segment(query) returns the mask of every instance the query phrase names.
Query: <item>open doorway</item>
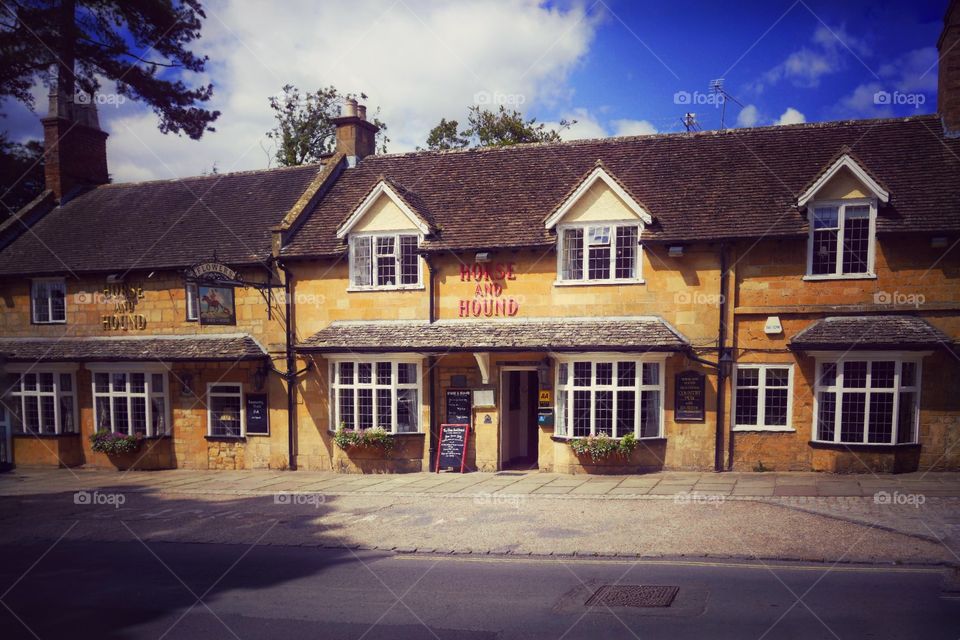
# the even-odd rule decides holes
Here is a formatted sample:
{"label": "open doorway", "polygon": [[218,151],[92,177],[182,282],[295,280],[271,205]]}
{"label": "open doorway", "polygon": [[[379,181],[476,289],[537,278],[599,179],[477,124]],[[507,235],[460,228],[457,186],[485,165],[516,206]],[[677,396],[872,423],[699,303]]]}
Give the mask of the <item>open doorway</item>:
{"label": "open doorway", "polygon": [[535,369],[517,369],[502,369],[501,376],[501,414],[500,465],[501,469],[538,469],[538,430],[537,423],[538,389],[538,375]]}

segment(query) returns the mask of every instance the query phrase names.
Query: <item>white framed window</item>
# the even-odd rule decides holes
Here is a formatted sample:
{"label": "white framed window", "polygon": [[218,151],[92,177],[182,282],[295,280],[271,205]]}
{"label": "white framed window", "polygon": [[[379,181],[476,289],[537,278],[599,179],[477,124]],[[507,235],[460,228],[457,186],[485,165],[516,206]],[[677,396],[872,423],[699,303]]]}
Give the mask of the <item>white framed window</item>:
{"label": "white framed window", "polygon": [[185,287],[186,321],[198,321],[200,305],[198,285],[196,282],[186,282]]}
{"label": "white framed window", "polygon": [[582,283],[641,282],[641,248],[639,242],[640,225],[633,223],[604,223],[569,224],[560,226],[558,234],[558,282]]}
{"label": "white framed window", "polygon": [[421,431],[420,407],[421,389],[420,360],[380,357],[367,359],[332,359],[330,372],[331,388],[332,423],[335,429],[342,425],[345,429],[363,429],[379,427],[391,433],[417,433]]}
{"label": "white framed window", "polygon": [[665,364],[663,360],[614,355],[606,356],[577,356],[558,358],[556,369],[555,435],[565,437],[583,437],[602,434],[615,439],[631,433],[638,438],[660,438],[663,432],[662,408]]}
{"label": "white framed window", "polygon": [[746,431],[792,431],[793,366],[788,364],[738,364],[735,369],[733,400],[733,430]]}
{"label": "white framed window", "polygon": [[25,367],[17,373],[10,392],[11,398],[8,402],[14,429],[20,433],[47,435],[79,433],[75,371],[77,366],[53,367],[48,366],[43,368]]}
{"label": "white framed window", "polygon": [[94,419],[97,431],[103,430],[131,435],[142,435],[148,437],[170,435],[170,425],[167,374],[162,365],[152,366],[92,365],[93,381]]}
{"label": "white framed window", "polygon": [[814,441],[846,444],[910,444],[918,442],[918,433],[920,394],[921,356],[882,354],[872,355],[849,354],[839,357],[817,358],[814,405],[813,436]]}
{"label": "white framed window", "polygon": [[358,234],[350,236],[349,249],[350,288],[356,290],[422,288],[420,259],[418,252],[420,237],[415,234],[391,234]]}
{"label": "white framed window", "polygon": [[810,232],[808,244],[807,277],[812,278],[872,277],[874,273],[876,216],[876,201],[871,199],[811,202],[808,206]]}
{"label": "white framed window", "polygon": [[209,383],[207,387],[207,405],[208,423],[207,436],[241,438],[246,436],[246,421],[243,409],[243,385],[239,383],[231,383],[220,382],[216,383]]}
{"label": "white framed window", "polygon": [[31,316],[33,324],[53,324],[66,322],[65,305],[65,299],[66,293],[65,282],[63,278],[39,278],[31,280]]}

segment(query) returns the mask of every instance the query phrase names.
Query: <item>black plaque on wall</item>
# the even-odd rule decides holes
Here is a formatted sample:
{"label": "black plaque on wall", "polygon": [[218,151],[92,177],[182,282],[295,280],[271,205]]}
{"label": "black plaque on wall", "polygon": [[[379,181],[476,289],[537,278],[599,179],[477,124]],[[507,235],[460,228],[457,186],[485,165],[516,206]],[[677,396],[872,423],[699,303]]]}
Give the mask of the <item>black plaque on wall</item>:
{"label": "black plaque on wall", "polygon": [[451,424],[461,424],[472,425],[472,392],[468,389],[446,389],[446,417],[445,422]]}
{"label": "black plaque on wall", "polygon": [[269,435],[269,413],[268,398],[267,394],[246,394],[245,399],[246,425],[246,433],[249,435]]}
{"label": "black plaque on wall", "polygon": [[705,384],[705,375],[694,371],[685,371],[675,375],[675,403],[674,420],[680,422],[703,422],[705,418],[705,400],[704,396]]}

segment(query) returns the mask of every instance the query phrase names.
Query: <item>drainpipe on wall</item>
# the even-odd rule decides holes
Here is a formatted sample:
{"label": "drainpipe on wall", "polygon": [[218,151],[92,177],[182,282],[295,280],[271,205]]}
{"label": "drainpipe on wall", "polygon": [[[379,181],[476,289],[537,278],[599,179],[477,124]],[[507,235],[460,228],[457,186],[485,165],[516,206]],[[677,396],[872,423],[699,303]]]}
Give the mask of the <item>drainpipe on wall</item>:
{"label": "drainpipe on wall", "polygon": [[[436,423],[436,394],[435,390],[436,384],[436,361],[435,356],[428,356],[429,382],[429,405],[430,411],[429,424],[430,432],[429,446],[431,454],[435,451]],[[428,277],[427,289],[429,298],[428,307],[428,323],[433,324],[436,320],[435,297],[435,291],[434,287],[436,270],[428,255],[424,254],[424,259],[427,265]],[[432,467],[433,457],[431,456],[431,469]]]}
{"label": "drainpipe on wall", "polygon": [[284,276],[285,314],[286,318],[285,329],[286,371],[284,377],[287,387],[288,439],[288,468],[292,471],[297,470],[295,441],[296,437],[296,407],[295,386],[297,373],[295,369],[293,311],[292,278],[291,273],[283,263],[278,261],[277,263]]}
{"label": "drainpipe on wall", "polygon": [[724,471],[723,458],[723,449],[725,426],[725,384],[726,374],[724,362],[726,333],[726,323],[727,303],[726,292],[727,268],[726,245],[721,242],[719,260],[720,276],[719,288],[720,294],[718,336],[717,410],[716,417],[715,450],[715,473]]}

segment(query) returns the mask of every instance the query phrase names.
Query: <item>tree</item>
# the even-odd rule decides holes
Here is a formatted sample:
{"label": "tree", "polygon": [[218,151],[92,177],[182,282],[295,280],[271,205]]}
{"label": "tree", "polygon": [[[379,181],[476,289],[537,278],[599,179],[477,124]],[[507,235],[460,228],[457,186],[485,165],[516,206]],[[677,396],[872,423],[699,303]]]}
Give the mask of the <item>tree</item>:
{"label": "tree", "polygon": [[184,133],[193,139],[199,139],[221,113],[203,107],[212,96],[213,85],[190,87],[180,78],[183,72],[203,73],[208,57],[193,54],[188,47],[201,36],[201,22],[206,17],[199,0],[18,0],[0,5],[0,98],[11,97],[33,109],[34,103],[30,90],[39,80],[51,87],[55,82],[64,96],[95,95],[101,78],[114,81],[118,95],[150,105],[159,118],[159,129],[164,133]]}
{"label": "tree", "polygon": [[[536,118],[525,119],[521,112],[514,110],[507,110],[502,104],[496,112],[473,104],[469,108],[467,128],[460,130],[458,121],[442,119],[440,123],[430,131],[426,141],[428,149],[439,150],[465,148],[471,145],[483,147],[490,146],[506,146],[524,143],[560,142],[561,138],[558,130],[547,129],[545,123],[537,123]],[[560,131],[574,124],[576,120],[560,120]]]}
{"label": "tree", "polygon": [[[295,166],[319,161],[322,156],[334,150],[336,137],[336,128],[332,120],[340,115],[340,106],[347,99],[367,100],[366,94],[342,93],[332,85],[313,92],[302,93],[296,86],[289,84],[282,87],[282,94],[268,98],[278,124],[265,135],[276,144],[275,160],[282,166]],[[380,129],[376,135],[378,152],[384,153],[390,140],[386,135],[387,125],[379,119],[379,106],[370,121]]]}
{"label": "tree", "polygon": [[0,204],[0,220],[5,219],[27,204],[44,190],[43,143],[37,140],[31,140],[23,144],[12,142],[7,139],[5,134],[0,134]]}

